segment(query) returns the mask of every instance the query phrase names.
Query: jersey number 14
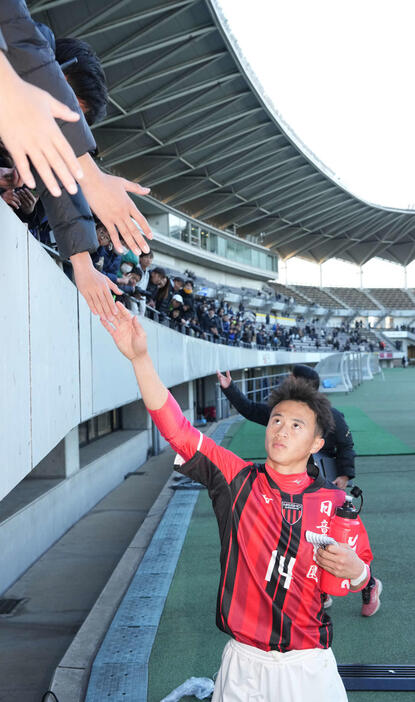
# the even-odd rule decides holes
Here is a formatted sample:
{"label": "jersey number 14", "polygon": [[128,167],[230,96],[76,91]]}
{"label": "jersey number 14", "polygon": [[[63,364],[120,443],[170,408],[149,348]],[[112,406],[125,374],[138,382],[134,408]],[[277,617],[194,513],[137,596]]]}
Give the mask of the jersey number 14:
{"label": "jersey number 14", "polygon": [[277,550],[274,550],[271,555],[266,575],[265,580],[269,582],[272,577],[277,560],[278,558],[278,574],[284,578],[284,588],[288,589],[290,586],[292,578],[292,573],[296,560],[293,556],[287,557],[279,554]]}

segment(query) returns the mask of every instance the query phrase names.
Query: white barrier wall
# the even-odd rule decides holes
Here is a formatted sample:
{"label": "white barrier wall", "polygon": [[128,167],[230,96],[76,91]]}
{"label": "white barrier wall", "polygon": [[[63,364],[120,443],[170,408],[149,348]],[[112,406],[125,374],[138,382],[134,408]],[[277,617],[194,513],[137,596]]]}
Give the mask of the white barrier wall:
{"label": "white barrier wall", "polygon": [[[3,303],[1,314],[1,346],[2,350],[0,412],[0,441],[3,460],[0,499],[7,495],[72,428],[93,416],[136,400],[140,397],[133,372],[129,363],[119,352],[97,318],[91,315],[85,302],[78,294],[75,287],[4,202],[0,198],[0,219],[3,241],[0,269],[0,292]],[[163,381],[169,387],[214,373],[218,369],[235,369],[277,364],[316,362],[327,354],[259,351],[216,345],[180,334],[144,318],[151,355]]]}

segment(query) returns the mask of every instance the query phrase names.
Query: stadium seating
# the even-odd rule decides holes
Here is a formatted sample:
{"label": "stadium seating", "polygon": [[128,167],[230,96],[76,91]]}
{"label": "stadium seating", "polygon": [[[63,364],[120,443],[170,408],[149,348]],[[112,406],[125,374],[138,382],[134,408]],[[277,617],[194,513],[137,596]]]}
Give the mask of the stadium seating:
{"label": "stadium seating", "polygon": [[329,292],[324,289],[313,286],[299,286],[295,285],[297,286],[293,286],[297,292],[301,293],[303,297],[307,297],[314,303],[324,308],[332,308],[334,309],[339,308],[339,303]]}
{"label": "stadium seating", "polygon": [[348,307],[354,309],[380,309],[381,305],[376,303],[362,290],[354,288],[334,287],[330,287],[326,289],[338,298],[343,301],[344,307]]}
{"label": "stadium seating", "polygon": [[408,309],[415,308],[415,302],[405,290],[393,288],[374,288],[369,290],[370,294],[384,307],[388,309]]}

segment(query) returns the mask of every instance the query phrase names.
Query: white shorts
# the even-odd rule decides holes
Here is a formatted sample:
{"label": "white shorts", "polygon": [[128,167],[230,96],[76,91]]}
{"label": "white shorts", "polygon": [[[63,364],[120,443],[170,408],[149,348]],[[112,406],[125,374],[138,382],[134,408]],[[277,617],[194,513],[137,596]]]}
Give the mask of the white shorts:
{"label": "white shorts", "polygon": [[237,642],[232,638],[224,648],[221,665],[216,681],[212,702],[347,702],[347,696],[331,649],[318,649],[295,650],[284,653],[274,651],[266,652],[254,647]]}

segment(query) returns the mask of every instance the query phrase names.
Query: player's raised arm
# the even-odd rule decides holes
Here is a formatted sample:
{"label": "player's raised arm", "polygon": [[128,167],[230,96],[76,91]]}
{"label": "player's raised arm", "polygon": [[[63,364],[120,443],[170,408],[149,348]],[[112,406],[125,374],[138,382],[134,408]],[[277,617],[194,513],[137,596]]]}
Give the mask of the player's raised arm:
{"label": "player's raised arm", "polygon": [[119,349],[132,363],[144,403],[161,432],[172,447],[186,459],[190,458],[196,452],[200,438],[200,432],[191,425],[182,413],[178,405],[158,376],[148,352],[146,333],[139,322],[137,317],[130,314],[122,304],[117,302],[118,314],[111,324],[101,317],[101,322],[110,334]]}
{"label": "player's raised arm", "polygon": [[229,483],[246,462],[228,450],[219,446],[210,438],[202,435],[186,418],[181,411],[179,406],[160,379],[154,367],[148,351],[146,335],[136,316],[132,316],[119,301],[117,304],[118,314],[110,324],[106,319],[101,318],[101,322],[110,334],[121,352],[132,362],[134,370],[144,403],[155,423],[164,437],[172,447],[176,451],[186,460],[190,459],[199,450],[212,463],[218,468]]}

